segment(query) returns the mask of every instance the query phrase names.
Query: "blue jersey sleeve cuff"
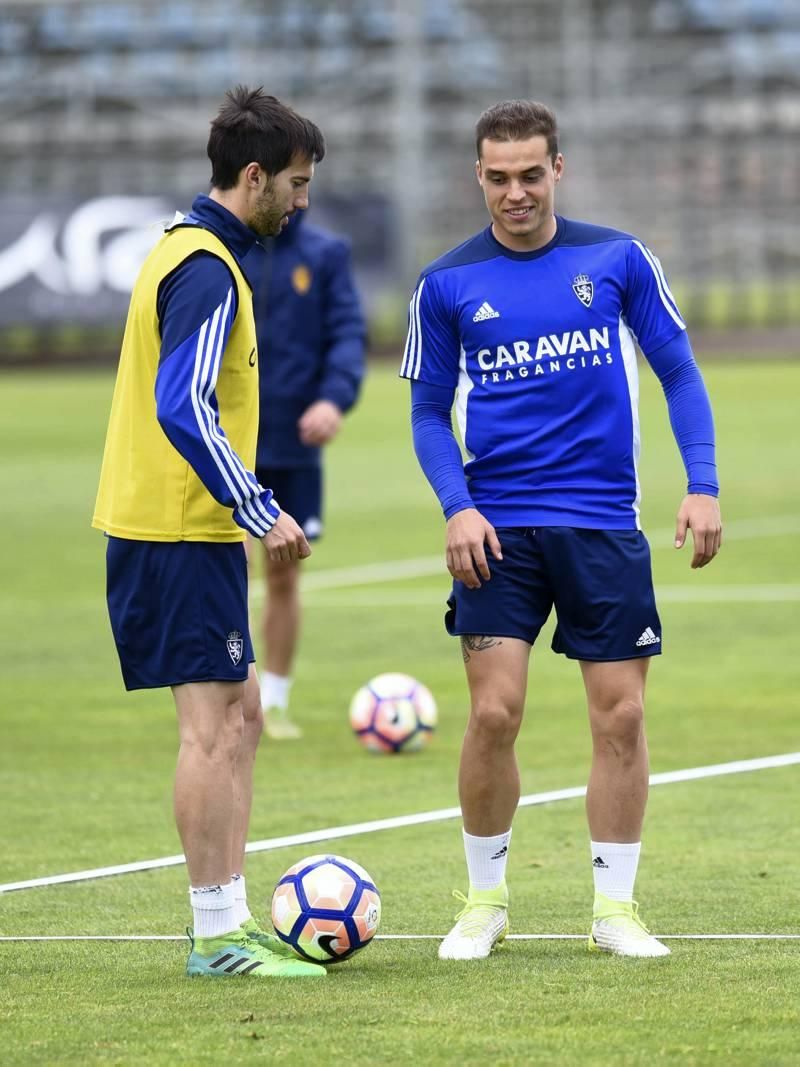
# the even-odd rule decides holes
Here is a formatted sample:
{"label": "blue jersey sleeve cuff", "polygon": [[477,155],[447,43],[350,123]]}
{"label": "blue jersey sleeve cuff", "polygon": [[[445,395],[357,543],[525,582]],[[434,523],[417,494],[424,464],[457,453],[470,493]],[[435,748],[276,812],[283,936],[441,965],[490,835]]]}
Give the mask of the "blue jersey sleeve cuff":
{"label": "blue jersey sleeve cuff", "polygon": [[263,488],[258,496],[246,500],[234,509],[233,515],[235,523],[257,538],[262,538],[272,529],[280,516],[281,510],[271,491]]}
{"label": "blue jersey sleeve cuff", "polygon": [[707,483],[690,481],[687,487],[687,494],[707,495],[715,498],[719,496],[719,486],[715,483]]}

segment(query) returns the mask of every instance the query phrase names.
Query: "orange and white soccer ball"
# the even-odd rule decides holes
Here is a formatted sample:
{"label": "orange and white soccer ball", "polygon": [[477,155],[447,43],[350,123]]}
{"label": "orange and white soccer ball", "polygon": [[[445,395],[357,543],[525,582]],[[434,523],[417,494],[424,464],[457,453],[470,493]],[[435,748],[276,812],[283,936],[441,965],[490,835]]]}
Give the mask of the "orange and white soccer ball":
{"label": "orange and white soccer ball", "polygon": [[375,752],[395,753],[417,751],[426,745],[437,723],[437,706],[429,689],[413,677],[399,673],[386,673],[374,677],[354,694],[349,709],[350,723],[355,734],[368,749]]}
{"label": "orange and white soccer ball", "polygon": [[331,963],[342,961],[368,945],[377,931],[381,914],[380,894],[374,882],[365,869],[353,861],[336,855],[315,855],[301,860],[288,869],[279,881],[273,893],[271,908],[272,922],[278,937],[303,958],[314,962]]}

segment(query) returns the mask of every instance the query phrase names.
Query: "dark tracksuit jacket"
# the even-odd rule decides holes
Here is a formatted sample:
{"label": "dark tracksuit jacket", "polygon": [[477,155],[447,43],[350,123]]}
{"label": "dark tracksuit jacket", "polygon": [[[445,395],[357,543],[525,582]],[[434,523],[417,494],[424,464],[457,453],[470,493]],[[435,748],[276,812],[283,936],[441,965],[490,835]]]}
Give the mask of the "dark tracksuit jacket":
{"label": "dark tracksuit jacket", "polygon": [[297,212],[279,237],[263,239],[247,256],[243,265],[253,286],[260,376],[260,420],[256,467],[302,468],[319,466],[321,449],[301,444],[296,423],[308,406],[318,399],[330,400],[344,413],[356,403],[365,368],[366,325],[353,277],[349,242],[305,221],[303,212]]}

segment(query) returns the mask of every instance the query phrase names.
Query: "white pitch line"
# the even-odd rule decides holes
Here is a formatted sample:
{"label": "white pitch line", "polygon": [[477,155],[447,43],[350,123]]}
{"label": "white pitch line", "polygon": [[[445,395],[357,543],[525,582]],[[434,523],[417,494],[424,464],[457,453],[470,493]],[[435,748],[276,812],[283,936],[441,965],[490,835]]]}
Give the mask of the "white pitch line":
{"label": "white pitch line", "polygon": [[[678,585],[656,586],[656,598],[659,603],[775,603],[800,601],[800,584],[758,584],[740,585],[703,586]],[[307,601],[316,608],[381,608],[391,606],[420,607],[427,606],[445,607],[447,589],[380,589],[330,595],[325,590],[318,595],[312,590]]]}
{"label": "white pitch line", "polygon": [[[443,553],[439,555],[377,562],[346,567],[307,572],[302,577],[303,591],[344,588],[432,576],[447,577]],[[788,515],[763,518],[731,520],[725,523],[723,537],[725,542],[753,538],[782,536],[800,533],[800,515]],[[647,531],[648,540],[654,548],[671,546],[674,538],[674,526]],[[251,602],[264,598],[263,582],[252,582],[250,593]],[[684,551],[691,548],[691,543]]]}
{"label": "white pitch line", "polygon": [[[362,835],[368,833],[448,820],[462,815],[459,807],[443,809],[358,823],[257,841],[246,845],[247,854]],[[177,866],[186,862],[183,854],[166,857],[15,882],[0,885],[0,894],[39,887],[93,880],[111,876]],[[652,774],[649,780],[651,786],[676,783],[800,764],[800,752]],[[521,796],[519,808],[584,797],[587,787],[582,786]]]}
{"label": "white pitch line", "polygon": [[[38,935],[36,936],[0,936],[0,943],[13,942],[90,942],[96,941],[111,942],[186,942],[186,935],[56,935],[52,936]],[[661,940],[714,940],[787,941],[800,940],[800,934],[726,933],[712,934],[653,934]],[[546,933],[542,934],[507,934],[505,940],[533,941],[546,940],[586,940],[588,934],[561,934]],[[388,934],[375,936],[374,941],[396,941],[443,940],[446,935]]]}
{"label": "white pitch line", "polygon": [[52,936],[38,935],[36,936],[0,936],[0,942],[53,942],[102,941],[137,942],[176,942],[189,940],[186,935],[58,935]]}
{"label": "white pitch line", "polygon": [[384,561],[340,568],[332,568],[304,574],[302,581],[303,589],[307,591],[375,584],[381,582],[432,576],[446,572],[443,555]]}
{"label": "white pitch line", "polygon": [[657,600],[665,602],[701,603],[734,602],[792,602],[800,600],[800,584],[732,584],[715,586],[683,585],[657,586],[656,591]]}
{"label": "white pitch line", "polygon": [[[439,574],[446,574],[444,554],[436,556],[421,556],[410,559],[393,559],[372,563],[362,563],[355,567],[340,567],[304,573],[302,580],[304,590],[339,589],[355,586],[369,586],[384,582],[399,582],[404,578],[424,578]],[[762,537],[784,537],[791,534],[800,534],[800,515],[779,515],[764,519],[735,519],[724,524],[723,541],[741,541]],[[666,526],[659,529],[645,531],[652,547],[657,547],[664,543],[671,547],[675,532],[674,526]],[[260,583],[254,583],[250,594],[254,599],[263,594]]]}
{"label": "white pitch line", "polygon": [[[800,940],[800,934],[725,933],[713,934],[659,934],[652,935],[660,939],[669,940]],[[588,938],[586,933],[576,934],[546,934],[507,934],[504,940],[534,941],[539,940],[577,940],[584,941]],[[445,935],[376,935],[374,940],[443,940]]]}

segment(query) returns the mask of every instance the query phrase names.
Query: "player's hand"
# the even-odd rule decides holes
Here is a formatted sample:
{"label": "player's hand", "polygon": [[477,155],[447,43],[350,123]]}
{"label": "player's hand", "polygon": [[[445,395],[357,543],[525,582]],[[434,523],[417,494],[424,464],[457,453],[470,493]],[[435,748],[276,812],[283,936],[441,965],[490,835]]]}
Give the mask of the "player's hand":
{"label": "player's hand", "polygon": [[693,538],[694,550],[691,562],[692,569],[701,568],[710,563],[719,551],[722,541],[722,527],[719,503],[717,498],[702,494],[689,494],[683,500],[678,511],[675,538],[675,547],[679,549],[685,544],[687,529],[691,529]]}
{"label": "player's hand", "polygon": [[267,551],[269,558],[274,562],[288,562],[306,558],[311,555],[311,549],[302,529],[287,512],[282,511],[277,521],[268,533],[261,539]]}
{"label": "player's hand", "polygon": [[480,588],[480,579],[489,580],[491,576],[486,556],[486,544],[496,560],[502,560],[502,549],[494,527],[474,508],[467,508],[455,514],[448,520],[446,530],[446,557],[448,572],[470,589]]}
{"label": "player's hand", "polygon": [[337,434],[342,421],[342,411],[333,403],[326,400],[319,400],[309,406],[298,421],[298,430],[301,442],[307,446],[320,446],[329,443]]}

